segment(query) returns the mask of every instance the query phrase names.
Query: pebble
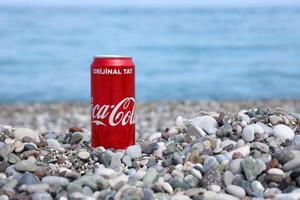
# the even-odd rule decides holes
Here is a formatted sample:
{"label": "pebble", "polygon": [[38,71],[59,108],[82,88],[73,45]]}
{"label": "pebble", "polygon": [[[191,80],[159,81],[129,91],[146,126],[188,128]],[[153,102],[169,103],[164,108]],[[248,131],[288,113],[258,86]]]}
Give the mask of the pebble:
{"label": "pebble", "polygon": [[58,185],[63,187],[68,185],[69,182],[67,178],[56,176],[47,176],[43,178],[42,179],[42,183],[48,184],[51,185]]}
{"label": "pebble", "polygon": [[243,129],[242,134],[243,139],[247,142],[250,142],[254,140],[255,138],[255,134],[257,134],[262,135],[264,132],[263,128],[260,125],[256,124],[252,124],[248,125]]}
{"label": "pebble", "polygon": [[234,178],[234,176],[232,172],[228,170],[224,172],[224,182],[226,186],[227,186],[231,185]]}
{"label": "pebble", "polygon": [[8,158],[8,162],[11,164],[15,164],[20,161],[22,160],[16,155],[17,154],[12,153],[10,154],[9,154]]}
{"label": "pebble", "polygon": [[83,138],[83,136],[81,132],[76,132],[72,133],[72,134],[70,138],[70,143],[72,144],[80,142]]}
{"label": "pebble", "polygon": [[215,185],[222,186],[221,175],[219,171],[213,168],[212,168],[208,170],[203,177],[202,182],[202,186],[206,188],[211,185]]}
{"label": "pebble", "polygon": [[236,160],[232,160],[229,164],[229,168],[230,170],[233,174],[237,174],[242,172],[242,167],[241,162],[242,164],[243,159],[234,159]]}
{"label": "pebble", "polygon": [[269,119],[272,124],[275,125],[279,124],[283,119],[280,117],[275,115],[271,115],[270,117],[269,115]]}
{"label": "pebble", "polygon": [[256,180],[251,183],[251,188],[254,196],[262,198],[264,197],[264,191],[265,189],[259,181]]}
{"label": "pebble", "polygon": [[156,150],[157,150],[159,146],[158,145],[157,143],[152,143],[150,144],[149,144],[144,147],[143,146],[142,152],[147,154],[151,154],[152,153]]}
{"label": "pebble", "polygon": [[156,178],[158,174],[157,170],[154,168],[149,168],[146,173],[144,177],[143,178],[143,183],[146,185],[151,185],[154,181]]}
{"label": "pebble", "polygon": [[176,194],[170,198],[172,199],[170,200],[192,200],[190,197],[182,194]]}
{"label": "pebble", "polygon": [[21,160],[23,161],[19,161],[15,166],[15,170],[22,172],[27,172],[25,171],[33,172],[37,170],[37,167],[33,161],[29,160]]}
{"label": "pebble", "polygon": [[198,128],[202,129],[208,134],[212,134],[216,133],[218,126],[218,124],[216,120],[212,117],[207,115],[208,116],[200,116],[195,118],[191,120],[191,124],[192,124]]}
{"label": "pebble", "polygon": [[247,180],[252,181],[260,174],[266,169],[266,167],[265,163],[261,160],[252,158],[250,155],[249,157],[247,157],[243,160],[242,160],[241,164],[245,175],[247,179]]}
{"label": "pebble", "polygon": [[300,158],[296,158],[288,162],[283,165],[283,170],[285,171],[289,171],[294,169],[300,167]]}
{"label": "pebble", "polygon": [[55,150],[61,151],[64,152],[65,150],[56,139],[47,139],[46,141],[49,146]]}
{"label": "pebble", "polygon": [[38,133],[37,133],[31,129],[27,128],[17,128],[14,132],[14,137],[20,140],[21,142],[23,138],[24,137],[26,136],[31,138],[37,143],[41,142],[40,141]]}
{"label": "pebble", "polygon": [[245,197],[246,193],[244,189],[241,187],[234,185],[228,185],[226,188],[226,192],[236,197],[241,198]]}
{"label": "pebble", "polygon": [[32,200],[51,200],[53,199],[51,195],[47,192],[43,191],[39,191],[35,192],[32,196]]}
{"label": "pebble", "polygon": [[288,139],[291,140],[292,140],[295,135],[295,134],[291,128],[285,125],[281,124],[277,125],[276,125],[273,130],[273,135],[278,138],[280,138],[284,140]]}
{"label": "pebble", "polygon": [[26,172],[20,179],[18,183],[20,185],[30,185],[39,184],[40,182],[39,178],[33,174],[28,172]]}
{"label": "pebble", "polygon": [[270,168],[267,173],[270,175],[282,175],[283,177],[284,173],[281,169],[277,168]]}
{"label": "pebble", "polygon": [[132,165],[131,157],[127,155],[125,155],[122,159],[122,161],[126,166],[131,167]]}
{"label": "pebble", "polygon": [[152,200],[154,195],[154,193],[151,189],[147,188],[143,188],[142,191],[144,196],[144,200]]}
{"label": "pebble", "polygon": [[140,146],[138,145],[132,145],[134,146],[129,146],[126,151],[126,154],[132,158],[130,159],[135,159],[141,157],[142,155],[142,150]]}
{"label": "pebble", "polygon": [[78,157],[83,160],[86,160],[90,158],[90,153],[86,151],[82,151],[78,153]]}
{"label": "pebble", "polygon": [[48,184],[40,183],[38,184],[28,185],[26,186],[26,190],[30,193],[34,193],[40,191],[48,191],[50,187]]}

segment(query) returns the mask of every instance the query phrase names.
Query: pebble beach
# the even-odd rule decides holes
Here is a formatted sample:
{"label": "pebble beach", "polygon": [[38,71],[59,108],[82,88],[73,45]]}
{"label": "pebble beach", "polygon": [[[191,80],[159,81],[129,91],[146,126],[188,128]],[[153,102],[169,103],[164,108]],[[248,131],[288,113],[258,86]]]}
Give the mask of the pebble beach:
{"label": "pebble beach", "polygon": [[239,200],[261,199],[290,200],[300,200],[300,100],[273,100],[271,101],[226,101],[194,102],[190,101],[174,102],[152,102],[138,103],[136,110],[136,144],[123,150],[106,149],[102,147],[90,148],[90,112],[88,103],[13,104],[9,105],[0,105],[0,200],[17,199],[49,200],[54,199],[86,199],[149,200],[153,199],[166,200]]}

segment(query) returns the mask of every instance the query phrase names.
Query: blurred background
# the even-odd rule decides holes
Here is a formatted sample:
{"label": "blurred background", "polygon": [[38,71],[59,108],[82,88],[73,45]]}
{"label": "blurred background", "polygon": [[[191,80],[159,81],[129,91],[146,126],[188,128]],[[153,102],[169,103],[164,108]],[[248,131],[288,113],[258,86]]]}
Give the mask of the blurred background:
{"label": "blurred background", "polygon": [[267,99],[300,99],[300,1],[285,0],[281,1],[265,1],[253,0],[239,1],[219,0],[211,2],[166,0],[162,2],[158,1],[138,1],[120,0],[107,3],[95,1],[84,1],[32,0],[28,1],[0,0],[0,103],[66,101],[89,101],[90,91],[89,66],[95,54],[124,54],[133,56],[136,66],[137,100],[142,101],[165,100],[232,100]]}

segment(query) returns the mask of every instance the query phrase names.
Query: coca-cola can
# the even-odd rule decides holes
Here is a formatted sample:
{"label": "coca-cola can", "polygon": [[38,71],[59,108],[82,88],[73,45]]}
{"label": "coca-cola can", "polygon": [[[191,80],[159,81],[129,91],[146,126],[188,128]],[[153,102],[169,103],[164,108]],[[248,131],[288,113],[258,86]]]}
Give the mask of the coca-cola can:
{"label": "coca-cola can", "polygon": [[91,143],[93,147],[102,146],[106,148],[124,149],[135,143],[135,121],[134,117],[135,109],[135,66],[133,62],[132,57],[128,56],[110,55],[101,55],[99,56],[95,56],[91,65],[91,128],[92,136]]}

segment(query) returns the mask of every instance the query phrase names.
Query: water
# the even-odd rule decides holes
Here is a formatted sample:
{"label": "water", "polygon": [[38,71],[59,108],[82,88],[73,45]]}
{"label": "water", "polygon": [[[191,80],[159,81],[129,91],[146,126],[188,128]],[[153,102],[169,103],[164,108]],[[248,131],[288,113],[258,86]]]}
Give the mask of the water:
{"label": "water", "polygon": [[152,8],[105,8],[89,6],[85,7],[43,6],[0,6],[0,103],[22,102],[73,101],[89,101],[89,67],[93,54],[125,54],[133,56],[136,64],[136,74],[137,96],[138,100],[204,100],[215,99],[219,100],[240,99],[300,98],[300,7],[266,7],[248,8],[244,7],[222,8]]}

